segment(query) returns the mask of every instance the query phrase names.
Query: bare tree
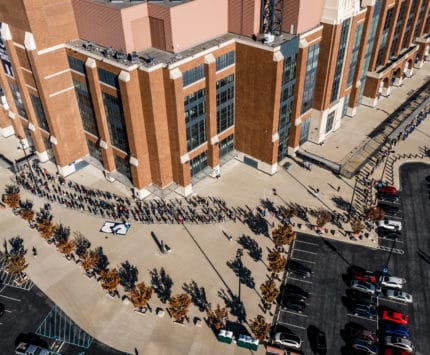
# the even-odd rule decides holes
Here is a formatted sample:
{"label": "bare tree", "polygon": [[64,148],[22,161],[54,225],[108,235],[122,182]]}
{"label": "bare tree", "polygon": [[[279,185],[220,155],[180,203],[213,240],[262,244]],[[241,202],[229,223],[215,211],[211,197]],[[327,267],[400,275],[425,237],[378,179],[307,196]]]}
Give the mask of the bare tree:
{"label": "bare tree", "polygon": [[109,270],[109,269],[101,272],[100,276],[101,278],[101,284],[102,288],[108,292],[110,296],[111,295],[115,294],[117,292],[116,289],[120,281],[120,278],[116,269],[113,269]]}
{"label": "bare tree", "polygon": [[274,273],[278,273],[283,271],[285,268],[287,260],[286,259],[279,251],[275,250],[274,250],[269,253],[267,258],[269,265],[270,270]]}
{"label": "bare tree", "polygon": [[16,208],[19,206],[20,200],[20,190],[19,186],[15,185],[6,185],[5,190],[5,194],[3,197],[3,201],[11,208]]}
{"label": "bare tree", "polygon": [[351,224],[352,233],[355,235],[356,235],[360,234],[363,230],[364,229],[364,225],[362,221],[358,219],[354,219],[356,220],[352,220],[350,224]]}
{"label": "bare tree", "polygon": [[208,323],[216,330],[224,329],[225,327],[226,322],[228,319],[228,313],[225,307],[221,308],[219,304],[217,304],[217,307],[214,311],[210,308],[207,309]]}
{"label": "bare tree", "polygon": [[136,284],[134,288],[130,290],[130,299],[133,305],[137,310],[142,311],[142,310],[148,303],[151,298],[153,293],[153,288],[150,286],[146,286],[143,282],[139,282],[141,283]]}
{"label": "bare tree", "polygon": [[279,294],[279,290],[277,287],[276,283],[271,279],[270,279],[261,284],[260,289],[261,290],[263,299],[267,304],[271,304],[276,298]]}
{"label": "bare tree", "polygon": [[185,294],[181,294],[175,295],[169,298],[169,309],[170,313],[175,320],[175,321],[182,322],[185,318],[189,310],[189,306],[191,303],[191,299],[188,294],[184,293]]}
{"label": "bare tree", "polygon": [[318,228],[323,228],[327,223],[331,221],[331,216],[329,211],[321,209],[318,213],[317,216],[317,220],[316,224]]}
{"label": "bare tree", "polygon": [[374,206],[366,210],[365,214],[367,219],[368,219],[375,222],[384,219],[385,215],[384,211],[381,208]]}
{"label": "bare tree", "polygon": [[19,213],[20,217],[29,223],[32,221],[35,215],[35,213],[32,208],[33,208],[33,204],[30,200],[26,200],[24,201],[20,201],[19,206],[20,206]]}
{"label": "bare tree", "polygon": [[250,320],[250,328],[252,333],[254,334],[255,338],[261,342],[265,339],[270,329],[271,325],[270,323],[266,322],[265,318],[261,315],[257,315],[256,319]]}
{"label": "bare tree", "polygon": [[87,250],[90,248],[91,244],[89,240],[80,232],[75,230],[74,235],[75,247],[75,251],[76,255],[80,258],[82,258],[82,256],[86,254]]}

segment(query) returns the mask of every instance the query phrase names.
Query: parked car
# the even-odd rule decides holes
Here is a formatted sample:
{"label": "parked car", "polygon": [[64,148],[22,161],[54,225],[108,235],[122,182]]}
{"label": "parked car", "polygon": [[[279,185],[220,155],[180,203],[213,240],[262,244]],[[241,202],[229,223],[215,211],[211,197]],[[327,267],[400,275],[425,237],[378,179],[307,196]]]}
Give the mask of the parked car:
{"label": "parked car", "polygon": [[386,348],[384,352],[384,355],[410,355],[410,353],[399,349]]}
{"label": "parked car", "polygon": [[349,289],[345,292],[350,301],[356,304],[367,305],[376,305],[377,301],[377,297],[373,295],[365,293],[362,292],[354,289]]}
{"label": "parked car", "polygon": [[350,339],[354,339],[356,338],[370,342],[374,342],[378,339],[377,338],[375,333],[369,330],[360,324],[351,322],[346,325],[345,330],[346,334]]}
{"label": "parked car", "polygon": [[327,353],[327,349],[326,336],[324,332],[320,331],[318,331],[317,335],[316,333],[315,345],[316,355],[326,355]]}
{"label": "parked car", "polygon": [[397,277],[393,276],[384,276],[382,279],[382,283],[381,281],[382,286],[387,287],[393,288],[400,289],[405,285],[406,281],[404,278]]}
{"label": "parked car", "polygon": [[389,194],[393,195],[397,195],[397,189],[393,186],[386,185],[379,188],[378,189],[378,193]]}
{"label": "parked car", "polygon": [[352,308],[352,313],[357,316],[360,316],[372,319],[375,319],[377,315],[376,308],[372,306],[358,305],[356,305],[356,306]]}
{"label": "parked car", "polygon": [[311,274],[311,269],[308,267],[300,263],[295,260],[289,260],[287,267],[288,271],[289,271],[303,278],[310,278]]}
{"label": "parked car", "polygon": [[285,302],[289,301],[290,302],[305,302],[306,298],[301,295],[297,294],[293,294],[287,293],[282,296],[282,300]]}
{"label": "parked car", "polygon": [[396,325],[386,324],[384,329],[384,333],[387,335],[391,335],[407,338],[411,337],[410,336],[409,330],[407,327],[400,325]]}
{"label": "parked car", "polygon": [[299,349],[302,345],[302,340],[297,336],[296,335],[282,332],[279,332],[275,334],[274,342],[285,346],[291,348]]}
{"label": "parked car", "polygon": [[376,355],[378,352],[378,348],[376,344],[371,342],[369,342],[359,339],[355,339],[351,345],[354,349],[365,352],[368,354]]}
{"label": "parked car", "polygon": [[390,289],[386,289],[384,293],[387,298],[398,301],[406,303],[411,303],[413,302],[413,298],[411,294],[402,291]]}
{"label": "parked car", "polygon": [[291,294],[295,294],[300,295],[306,298],[310,297],[309,296],[309,293],[298,286],[291,284],[285,284],[283,288],[283,293],[286,294],[286,293]]}
{"label": "parked car", "polygon": [[388,194],[380,192],[378,192],[376,196],[377,196],[378,199],[382,201],[386,201],[394,203],[396,203],[400,202],[400,196],[396,194]]}
{"label": "parked car", "polygon": [[408,323],[408,316],[405,314],[398,312],[385,310],[385,311],[382,312],[382,320],[394,323],[403,325],[407,325]]}
{"label": "parked car", "polygon": [[392,205],[385,203],[379,202],[378,205],[378,207],[382,209],[385,213],[387,215],[393,216],[397,217],[402,215],[401,209],[397,206],[396,205]]}
{"label": "parked car", "polygon": [[377,222],[377,226],[378,230],[380,228],[389,229],[387,230],[401,231],[402,229],[402,223],[399,221],[397,221],[389,219],[385,219]]}
{"label": "parked car", "polygon": [[401,232],[399,231],[382,228],[378,228],[377,231],[378,236],[386,238],[395,239],[397,239],[401,237]]}
{"label": "parked car", "polygon": [[365,282],[376,283],[376,277],[373,273],[373,272],[368,271],[364,274],[358,274],[352,275],[353,278],[357,280]]}
{"label": "parked car", "polygon": [[384,339],[385,345],[398,348],[406,351],[412,353],[414,350],[412,343],[409,339],[404,338],[395,336],[386,336]]}
{"label": "parked car", "polygon": [[376,289],[374,284],[357,280],[352,280],[350,286],[351,284],[351,288],[365,293],[371,294],[375,294],[375,291]]}
{"label": "parked car", "polygon": [[300,301],[296,301],[290,300],[286,299],[288,300],[282,300],[282,305],[281,303],[282,308],[287,309],[293,310],[297,312],[298,313],[303,313],[305,309],[306,306],[304,302]]}

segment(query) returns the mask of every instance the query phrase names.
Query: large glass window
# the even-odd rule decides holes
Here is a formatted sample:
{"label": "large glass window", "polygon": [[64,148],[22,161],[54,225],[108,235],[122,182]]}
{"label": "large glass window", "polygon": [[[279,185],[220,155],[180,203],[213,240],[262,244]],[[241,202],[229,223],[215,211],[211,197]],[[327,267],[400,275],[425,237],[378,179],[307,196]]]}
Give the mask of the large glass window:
{"label": "large glass window", "polygon": [[218,71],[231,65],[235,63],[235,51],[231,51],[231,52],[226,53],[216,58],[216,71]]}
{"label": "large glass window", "polygon": [[16,84],[11,82],[9,84],[18,112],[19,115],[24,118],[27,119],[27,115],[22,98],[21,94]]}
{"label": "large glass window", "polygon": [[102,155],[101,151],[96,142],[93,142],[89,140],[87,140],[88,149],[91,156],[93,157],[100,162],[102,162]]}
{"label": "large glass window", "polygon": [[383,63],[385,49],[388,36],[389,30],[392,20],[394,9],[395,8],[389,8],[387,12],[383,28],[383,31],[380,44],[379,46],[376,64],[377,67],[382,65]]}
{"label": "large glass window", "polygon": [[49,128],[48,124],[40,98],[37,96],[30,94],[30,96],[34,110],[35,111],[39,127],[44,130],[49,132]]}
{"label": "large glass window", "polygon": [[183,85],[184,87],[189,85],[205,77],[204,69],[204,65],[202,64],[189,70],[184,72],[183,75]]}
{"label": "large glass window", "polygon": [[194,176],[208,166],[207,155],[207,150],[196,157],[190,160],[190,168],[192,178]]}
{"label": "large glass window", "polygon": [[78,59],[71,56],[66,57],[68,58],[69,65],[71,69],[85,75],[85,65],[84,61]]}
{"label": "large glass window", "polygon": [[361,24],[357,25],[357,26],[354,38],[354,42],[351,56],[349,70],[347,80],[347,87],[349,87],[352,83],[353,78],[355,73],[356,65],[361,41],[363,26],[362,22]]}
{"label": "large glass window", "polygon": [[[6,46],[3,41],[1,37],[1,30],[0,32],[0,59],[1,61],[6,74],[10,75],[10,76],[14,77],[14,73],[13,70],[9,57]],[[2,25],[0,21],[0,30]]]}
{"label": "large glass window", "polygon": [[114,73],[107,71],[101,68],[97,68],[99,79],[99,81],[103,83],[111,86],[117,88],[115,89],[119,89],[118,75]]}
{"label": "large glass window", "polygon": [[206,142],[207,139],[206,134],[206,107],[205,102],[206,98],[205,93],[205,89],[201,89],[185,97],[184,101],[185,119],[186,127],[187,149],[189,151],[197,147]]}
{"label": "large glass window", "polygon": [[302,122],[301,126],[299,144],[301,145],[307,141],[308,139],[309,130],[311,118],[309,118]]}
{"label": "large glass window", "polygon": [[92,105],[91,97],[86,84],[77,80],[73,80],[74,85],[80,113],[84,129],[88,132],[94,135],[98,135],[98,133],[95,115]]}
{"label": "large glass window", "polygon": [[409,43],[409,38],[411,34],[412,29],[412,25],[416,11],[417,11],[418,0],[413,0],[410,10],[408,18],[408,20],[404,34],[402,45],[402,48],[407,48]]}
{"label": "large glass window", "polygon": [[232,151],[233,151],[234,147],[234,134],[233,134],[220,141],[220,145],[219,143],[219,156],[221,157],[227,154]]}
{"label": "large glass window", "polygon": [[346,19],[342,24],[341,34],[340,39],[339,47],[335,69],[330,102],[334,102],[338,97],[341,79],[346,49],[347,47],[348,37],[350,25],[350,19]]}
{"label": "large glass window", "polygon": [[116,168],[117,171],[125,176],[131,180],[132,179],[130,165],[127,159],[124,159],[116,155],[114,155],[114,159]]}
{"label": "large glass window", "polygon": [[308,48],[308,53],[306,67],[306,73],[304,82],[304,86],[301,112],[302,114],[307,111],[311,108],[314,96],[314,92],[316,77],[320,45],[319,43],[318,43]]}
{"label": "large glass window", "polygon": [[216,86],[217,113],[217,133],[219,133],[234,125],[234,86],[235,82],[234,77],[234,73],[228,76],[217,81]]}
{"label": "large glass window", "polygon": [[398,44],[399,36],[404,21],[405,13],[407,3],[405,0],[401,5],[399,12],[398,18],[396,23],[393,38],[391,44],[390,53],[390,57],[394,56],[396,51],[396,48]]}
{"label": "large glass window", "polygon": [[129,151],[128,141],[125,123],[122,108],[121,100],[118,98],[108,94],[104,92],[102,92],[103,101],[108,125],[108,128],[110,136],[111,144],[121,150],[128,153]]}
{"label": "large glass window", "polygon": [[334,121],[335,113],[335,111],[333,111],[329,113],[327,119],[325,131],[326,134],[330,131],[332,130]]}
{"label": "large glass window", "polygon": [[424,16],[426,8],[426,1],[422,1],[422,3],[419,15],[418,14],[417,25],[416,23],[413,39],[414,41],[417,36],[418,38],[420,28],[424,20]]}

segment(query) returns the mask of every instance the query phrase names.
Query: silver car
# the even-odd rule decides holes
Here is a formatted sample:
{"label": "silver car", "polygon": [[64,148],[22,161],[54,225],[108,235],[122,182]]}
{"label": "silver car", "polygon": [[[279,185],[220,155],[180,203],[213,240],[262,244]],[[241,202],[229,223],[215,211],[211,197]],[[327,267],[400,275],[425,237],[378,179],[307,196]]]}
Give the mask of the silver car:
{"label": "silver car", "polygon": [[297,336],[296,335],[282,332],[275,333],[275,337],[274,342],[285,346],[291,348],[299,349],[302,345],[302,340]]}
{"label": "silver car", "polygon": [[396,336],[387,336],[383,339],[385,340],[385,345],[397,348],[404,350],[408,352],[413,352],[414,348],[411,341],[408,339]]}
{"label": "silver car", "polygon": [[405,279],[399,277],[391,276],[384,276],[381,283],[383,287],[388,287],[393,288],[400,289],[405,285],[406,281]]}
{"label": "silver car", "polygon": [[411,303],[413,302],[413,298],[411,294],[401,291],[398,290],[388,289],[385,292],[385,296],[390,299],[406,303]]}
{"label": "silver car", "polygon": [[372,295],[375,294],[375,285],[371,283],[357,280],[352,280],[351,283],[351,288],[365,293],[372,294]]}

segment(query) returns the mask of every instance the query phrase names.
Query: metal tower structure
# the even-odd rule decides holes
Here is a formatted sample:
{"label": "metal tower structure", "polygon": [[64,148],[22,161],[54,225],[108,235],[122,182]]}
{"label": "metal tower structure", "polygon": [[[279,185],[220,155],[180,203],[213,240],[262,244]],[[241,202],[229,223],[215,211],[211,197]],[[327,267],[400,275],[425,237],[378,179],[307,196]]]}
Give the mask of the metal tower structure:
{"label": "metal tower structure", "polygon": [[261,0],[261,22],[260,31],[262,34],[273,35],[277,35],[281,34],[282,30],[283,6],[283,0]]}

